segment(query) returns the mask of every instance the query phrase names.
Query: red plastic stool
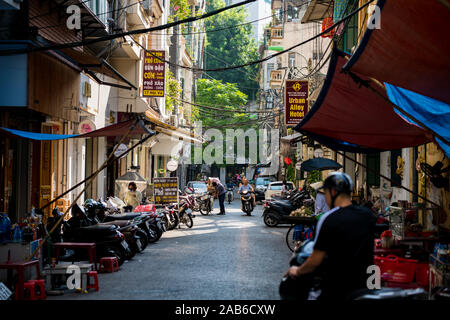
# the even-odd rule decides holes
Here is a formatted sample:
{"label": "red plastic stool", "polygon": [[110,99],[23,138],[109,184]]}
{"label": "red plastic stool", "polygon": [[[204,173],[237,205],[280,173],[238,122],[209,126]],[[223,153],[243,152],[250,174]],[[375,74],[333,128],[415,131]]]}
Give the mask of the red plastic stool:
{"label": "red plastic stool", "polygon": [[37,298],[35,295],[35,285],[34,281],[26,281],[23,286],[24,292],[28,291],[29,293],[29,297],[27,297],[24,293],[24,300],[37,300]]}
{"label": "red plastic stool", "polygon": [[[94,289],[97,291],[99,291],[98,276],[98,275],[97,271],[90,271],[86,274],[88,275],[88,280],[87,289],[93,288]],[[94,282],[93,284],[90,284],[90,281],[91,277],[93,278]]]}
{"label": "red plastic stool", "polygon": [[[35,294],[38,299],[44,300],[46,299],[45,284],[44,280],[33,280],[35,287]],[[36,286],[40,288],[39,289],[40,294],[38,295],[36,295]]]}
{"label": "red plastic stool", "polygon": [[119,271],[119,267],[118,260],[116,257],[104,257],[100,259],[100,263],[99,272],[112,272]]}

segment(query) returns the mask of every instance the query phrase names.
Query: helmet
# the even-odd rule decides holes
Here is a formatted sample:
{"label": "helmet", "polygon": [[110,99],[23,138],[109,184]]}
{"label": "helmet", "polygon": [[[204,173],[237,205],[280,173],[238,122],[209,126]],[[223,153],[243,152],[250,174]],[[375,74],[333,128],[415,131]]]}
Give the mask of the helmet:
{"label": "helmet", "polygon": [[353,189],[353,184],[352,180],[348,174],[340,172],[331,172],[325,180],[322,187],[319,189],[333,189],[337,191],[337,193],[344,193],[350,195]]}
{"label": "helmet", "polygon": [[337,197],[341,194],[345,194],[350,195],[353,189],[353,184],[352,180],[349,175],[341,172],[331,172],[325,180],[322,187],[319,189],[327,189],[329,190],[333,189],[336,191],[336,195],[332,196],[332,201],[330,209],[334,207],[334,203]]}

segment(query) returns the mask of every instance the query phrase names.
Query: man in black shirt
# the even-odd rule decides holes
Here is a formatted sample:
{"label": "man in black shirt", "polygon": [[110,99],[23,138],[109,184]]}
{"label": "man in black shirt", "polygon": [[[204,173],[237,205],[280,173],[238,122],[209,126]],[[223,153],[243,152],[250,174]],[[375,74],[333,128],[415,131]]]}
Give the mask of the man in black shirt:
{"label": "man in black shirt", "polygon": [[317,224],[314,249],[310,257],[300,267],[292,266],[286,274],[291,277],[300,277],[318,271],[322,280],[320,300],[341,300],[346,298],[353,292],[359,289],[367,288],[367,280],[370,275],[366,273],[368,266],[373,264],[374,235],[376,219],[372,213],[366,208],[357,206],[352,204],[350,195],[353,189],[353,184],[350,177],[344,173],[334,172],[328,176],[323,185],[326,201],[331,210],[322,216]]}
{"label": "man in black shirt", "polygon": [[212,181],[212,186],[215,187],[216,191],[218,195],[219,202],[220,208],[220,213],[217,215],[225,215],[225,208],[224,204],[226,191],[224,186],[220,183],[217,183],[215,180],[213,183]]}

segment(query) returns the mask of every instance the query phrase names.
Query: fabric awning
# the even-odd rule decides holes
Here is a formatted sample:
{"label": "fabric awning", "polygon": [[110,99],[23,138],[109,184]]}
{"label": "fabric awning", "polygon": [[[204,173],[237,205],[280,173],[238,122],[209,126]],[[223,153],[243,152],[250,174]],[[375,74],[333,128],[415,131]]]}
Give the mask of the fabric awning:
{"label": "fabric awning", "polygon": [[[59,51],[62,55],[69,59],[79,66],[79,68],[92,75],[97,82],[103,82],[91,73],[98,73],[106,75],[114,79],[118,80],[127,84],[128,86],[137,90],[136,86],[135,86],[123,76],[116,70],[107,62],[103,59],[90,54],[73,49],[70,48],[60,49]],[[110,83],[99,83],[102,84],[106,84],[110,85]]]}
{"label": "fabric awning", "polygon": [[448,36],[450,12],[440,1],[406,0],[397,0],[393,1],[379,0],[377,6],[381,9],[380,22],[380,29],[367,29],[360,44],[351,58],[345,66],[343,70],[350,71],[374,78],[381,82],[385,82],[450,104],[450,65],[449,61],[450,43]]}
{"label": "fabric awning", "polygon": [[[122,136],[127,134],[135,119],[132,119],[125,121],[102,128],[85,134],[74,134],[70,135],[58,134],[50,134],[29,132],[25,131],[6,128],[0,127],[0,135],[5,136],[11,138],[22,138],[41,141],[59,140],[71,138],[87,138],[91,137]],[[146,128],[142,121],[139,121],[131,132],[131,136],[146,134],[153,134],[155,133]]]}
{"label": "fabric awning", "polygon": [[[421,145],[431,141],[431,137],[427,136],[425,130],[407,121],[395,112],[392,106],[385,100],[364,86],[360,86],[353,80],[349,74],[341,72],[341,69],[346,62],[343,52],[334,49],[331,58],[328,73],[321,91],[315,103],[302,121],[294,129],[333,149],[364,153],[390,150]],[[368,80],[361,76],[362,80]]]}
{"label": "fabric awning", "polygon": [[307,8],[305,13],[303,17],[302,18],[301,23],[305,23],[322,21],[323,19],[328,17],[332,17],[333,9],[333,1],[331,0],[312,0]]}
{"label": "fabric awning", "polygon": [[201,137],[197,137],[192,133],[188,131],[184,130],[163,122],[153,116],[150,112],[146,111],[145,114],[147,120],[151,122],[155,125],[155,130],[159,132],[179,138],[183,139],[183,141],[187,142],[198,143],[202,143],[204,142]]}

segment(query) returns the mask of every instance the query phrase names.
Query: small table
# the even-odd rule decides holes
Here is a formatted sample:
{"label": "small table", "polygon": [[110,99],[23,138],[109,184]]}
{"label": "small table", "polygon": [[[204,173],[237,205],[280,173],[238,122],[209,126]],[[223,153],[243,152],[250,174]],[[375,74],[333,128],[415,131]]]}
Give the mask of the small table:
{"label": "small table", "polygon": [[392,255],[402,256],[403,252],[403,250],[401,249],[395,249],[379,248],[375,248],[374,251],[374,255],[377,256],[382,256],[389,255],[394,254]]}
{"label": "small table", "polygon": [[18,281],[16,287],[16,292],[15,294],[16,300],[22,300],[24,296],[24,272],[25,268],[35,266],[37,274],[37,278],[40,279],[40,275],[39,260],[31,260],[31,261],[24,262],[26,261],[10,262],[4,262],[0,264],[0,269],[14,269],[17,271],[18,275]]}
{"label": "small table", "polygon": [[[54,266],[56,267],[45,267],[44,270],[46,282],[46,286],[47,290],[51,290],[52,286],[51,279],[52,275],[67,275],[67,268],[72,265],[70,264],[58,264]],[[75,264],[80,268],[81,274],[81,286],[82,292],[86,292],[85,291],[87,287],[87,274],[90,270],[92,268],[92,264]]]}
{"label": "small table", "polygon": [[54,243],[53,245],[55,246],[56,250],[56,263],[58,263],[59,256],[60,254],[60,248],[84,249],[88,249],[89,257],[89,262],[92,263],[95,269],[93,270],[97,270],[96,246],[95,243],[85,243],[65,242],[62,242],[58,243]]}

